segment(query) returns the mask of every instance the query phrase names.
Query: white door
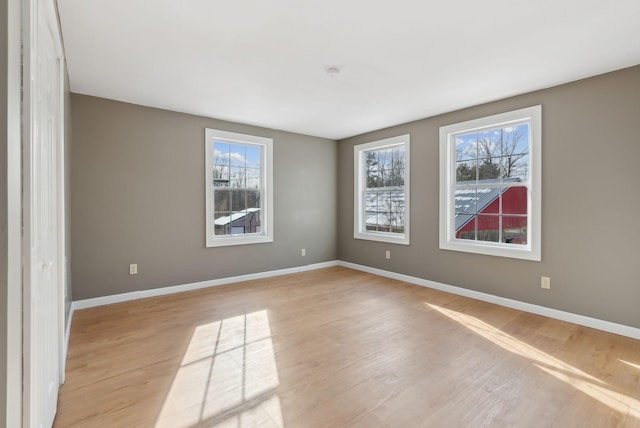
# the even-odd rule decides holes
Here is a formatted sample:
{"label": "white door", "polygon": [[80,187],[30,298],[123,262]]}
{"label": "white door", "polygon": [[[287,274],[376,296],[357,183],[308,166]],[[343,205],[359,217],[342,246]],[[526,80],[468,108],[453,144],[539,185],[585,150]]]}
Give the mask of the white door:
{"label": "white door", "polygon": [[61,146],[61,113],[60,108],[61,86],[61,57],[50,16],[50,11],[44,2],[37,1],[34,5],[31,38],[30,87],[30,105],[28,109],[30,128],[29,146],[25,153],[28,164],[25,170],[25,245],[25,289],[24,392],[26,402],[24,420],[26,427],[51,427],[55,416],[60,378],[59,343],[60,335],[59,316],[61,303],[59,299],[59,261],[58,252],[59,226],[58,217],[59,199],[57,193],[58,181],[57,154]]}

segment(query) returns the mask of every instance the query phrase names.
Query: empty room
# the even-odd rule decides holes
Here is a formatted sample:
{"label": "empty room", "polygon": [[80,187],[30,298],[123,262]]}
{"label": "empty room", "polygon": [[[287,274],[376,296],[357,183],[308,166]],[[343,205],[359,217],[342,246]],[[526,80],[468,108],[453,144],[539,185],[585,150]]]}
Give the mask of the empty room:
{"label": "empty room", "polygon": [[2,152],[2,292],[0,427],[640,427],[640,227],[632,225],[640,211],[640,2],[634,0],[593,1],[485,2],[249,1],[9,0],[0,6],[3,96],[0,127],[8,142]]}

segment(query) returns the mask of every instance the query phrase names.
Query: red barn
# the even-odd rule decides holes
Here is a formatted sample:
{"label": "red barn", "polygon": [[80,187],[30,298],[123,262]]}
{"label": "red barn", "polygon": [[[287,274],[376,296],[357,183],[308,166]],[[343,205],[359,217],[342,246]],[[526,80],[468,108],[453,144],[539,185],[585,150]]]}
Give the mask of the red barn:
{"label": "red barn", "polygon": [[[523,186],[505,187],[493,187],[491,185],[499,184],[498,180],[484,180],[478,182],[478,188],[456,190],[455,199],[455,208],[456,238],[465,239],[518,244],[526,244],[527,236],[527,188]],[[513,182],[520,181],[519,179],[508,179]],[[483,183],[489,186],[482,187]]]}

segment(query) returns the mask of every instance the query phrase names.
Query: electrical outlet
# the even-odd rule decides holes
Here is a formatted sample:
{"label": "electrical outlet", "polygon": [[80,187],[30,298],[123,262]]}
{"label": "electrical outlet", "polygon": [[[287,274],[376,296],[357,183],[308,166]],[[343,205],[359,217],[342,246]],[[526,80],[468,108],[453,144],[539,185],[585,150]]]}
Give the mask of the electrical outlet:
{"label": "electrical outlet", "polygon": [[304,256],[302,257],[306,256],[306,250],[307,249],[303,248],[301,250],[301,256]]}
{"label": "electrical outlet", "polygon": [[385,255],[386,259],[390,259],[391,258],[391,254],[390,250],[386,250],[386,251]]}
{"label": "electrical outlet", "polygon": [[541,277],[541,288],[546,289],[550,289],[550,277],[543,277],[545,276]]}
{"label": "electrical outlet", "polygon": [[138,273],[138,269],[137,264],[130,264],[130,275],[136,275]]}

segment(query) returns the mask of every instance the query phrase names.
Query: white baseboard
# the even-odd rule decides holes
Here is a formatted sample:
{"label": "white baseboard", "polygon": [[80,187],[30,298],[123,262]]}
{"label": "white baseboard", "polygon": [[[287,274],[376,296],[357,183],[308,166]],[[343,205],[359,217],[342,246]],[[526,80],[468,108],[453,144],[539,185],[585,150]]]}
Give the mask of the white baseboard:
{"label": "white baseboard", "polygon": [[120,294],[76,301],[72,302],[69,320],[66,327],[65,348],[65,357],[68,344],[72,316],[75,310],[152,297],[253,280],[308,271],[335,266],[341,266],[393,279],[462,296],[499,305],[600,330],[640,340],[640,329],[633,327],[572,313],[533,304],[497,296],[446,284],[366,266],[348,262],[335,260],[326,262],[297,267],[250,274],[186,284]]}
{"label": "white baseboard", "polygon": [[499,305],[576,324],[612,333],[640,340],[640,329],[629,326],[563,311],[480,292],[411,276],[343,261],[338,261],[337,265],[389,278],[466,297]]}
{"label": "white baseboard", "polygon": [[75,301],[72,304],[72,311],[82,309],[134,300],[165,295],[211,287],[259,279],[314,270],[338,265],[338,261],[331,261],[321,263],[257,273],[192,283],[153,289],[119,294]]}

